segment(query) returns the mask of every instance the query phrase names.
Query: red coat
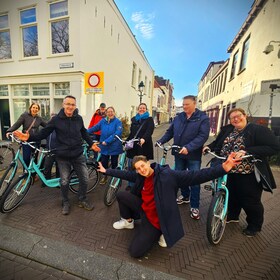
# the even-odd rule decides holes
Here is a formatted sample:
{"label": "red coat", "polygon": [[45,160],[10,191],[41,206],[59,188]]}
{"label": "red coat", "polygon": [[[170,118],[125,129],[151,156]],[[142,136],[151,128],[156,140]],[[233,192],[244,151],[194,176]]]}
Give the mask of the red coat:
{"label": "red coat", "polygon": [[[89,125],[88,128],[90,128],[97,124],[103,117],[100,113],[100,112],[99,108],[93,115]],[[99,131],[93,133],[93,134],[100,135],[101,133],[100,129]]]}

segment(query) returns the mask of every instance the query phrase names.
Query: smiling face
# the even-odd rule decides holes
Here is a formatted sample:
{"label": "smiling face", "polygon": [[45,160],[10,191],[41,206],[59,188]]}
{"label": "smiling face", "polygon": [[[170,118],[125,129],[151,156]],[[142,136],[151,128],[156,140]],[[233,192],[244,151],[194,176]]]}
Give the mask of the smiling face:
{"label": "smiling face", "polygon": [[244,114],[240,111],[234,111],[229,115],[230,123],[238,130],[242,130],[247,125],[247,121],[246,114]]}
{"label": "smiling face", "polygon": [[137,161],[134,165],[134,167],[137,173],[139,173],[141,176],[148,177],[152,175],[154,171],[151,167],[149,161],[146,161],[141,160]]}
{"label": "smiling face", "polygon": [[39,106],[37,104],[33,104],[30,108],[30,113],[33,117],[37,115],[40,110]]}
{"label": "smiling face", "polygon": [[109,119],[113,119],[115,116],[115,112],[113,108],[112,107],[108,107],[107,112],[106,110],[106,114]]}
{"label": "smiling face", "polygon": [[66,97],[63,102],[63,106],[65,115],[68,117],[74,116],[73,115],[74,111],[76,108],[76,100],[74,98]]}
{"label": "smiling face", "polygon": [[147,110],[147,108],[145,104],[140,104],[138,108],[138,112],[140,115],[144,114]]}
{"label": "smiling face", "polygon": [[196,101],[190,98],[187,98],[183,99],[183,109],[185,113],[189,116],[194,112],[195,112],[196,105]]}

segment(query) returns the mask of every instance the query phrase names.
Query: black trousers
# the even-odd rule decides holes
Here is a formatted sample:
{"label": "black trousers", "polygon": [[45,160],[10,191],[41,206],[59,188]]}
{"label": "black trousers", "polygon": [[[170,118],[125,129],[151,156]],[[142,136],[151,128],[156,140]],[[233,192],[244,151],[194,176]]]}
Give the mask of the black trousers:
{"label": "black trousers", "polygon": [[140,198],[126,191],[117,193],[117,199],[119,206],[120,214],[122,218],[126,219],[138,217],[140,216],[141,220],[141,224],[137,227],[136,232],[130,244],[129,248],[129,252],[132,257],[137,258],[142,257],[145,253],[151,249],[154,244],[158,241],[161,234],[161,231],[153,226],[148,220],[144,212],[141,207],[142,201]]}
{"label": "black trousers", "polygon": [[254,231],[259,231],[261,230],[264,218],[264,209],[263,205],[261,201],[262,189],[260,185],[256,180],[254,173],[248,174],[233,174],[228,174],[227,186],[229,190],[229,202],[228,217],[231,219],[236,219],[239,217],[242,207],[247,215],[246,220],[248,224],[247,229]]}

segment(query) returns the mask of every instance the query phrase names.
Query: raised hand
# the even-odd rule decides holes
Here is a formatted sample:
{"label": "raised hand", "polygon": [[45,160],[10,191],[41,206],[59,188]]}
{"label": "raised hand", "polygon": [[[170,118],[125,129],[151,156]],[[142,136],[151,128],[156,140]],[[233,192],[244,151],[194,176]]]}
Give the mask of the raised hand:
{"label": "raised hand", "polygon": [[236,152],[232,152],[228,157],[227,159],[222,165],[225,171],[228,172],[235,166],[239,164],[242,160],[242,158],[238,157],[237,158],[237,154]]}

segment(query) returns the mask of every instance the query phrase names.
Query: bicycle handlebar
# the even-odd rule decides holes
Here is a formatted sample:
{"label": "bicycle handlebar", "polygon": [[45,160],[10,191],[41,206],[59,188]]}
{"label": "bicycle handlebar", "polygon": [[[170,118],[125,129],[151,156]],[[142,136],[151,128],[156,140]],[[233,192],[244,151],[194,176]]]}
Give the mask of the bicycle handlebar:
{"label": "bicycle handlebar", "polygon": [[127,143],[128,141],[139,142],[140,142],[140,139],[136,138],[131,139],[127,141],[126,140],[122,140],[118,135],[115,135],[115,136],[123,145]]}
{"label": "bicycle handlebar", "polygon": [[[219,156],[213,152],[209,149],[206,149],[204,152],[204,154],[210,154],[215,157],[222,160],[226,160],[226,157],[223,157]],[[250,157],[254,158],[254,156],[250,154],[246,155],[243,156],[239,158],[243,159],[250,158]]]}
{"label": "bicycle handlebar", "polygon": [[173,148],[177,149],[179,152],[182,148],[183,147],[176,145],[168,145],[162,144],[158,142],[157,143],[156,141],[155,146],[160,148],[161,149],[168,151],[172,149]]}

